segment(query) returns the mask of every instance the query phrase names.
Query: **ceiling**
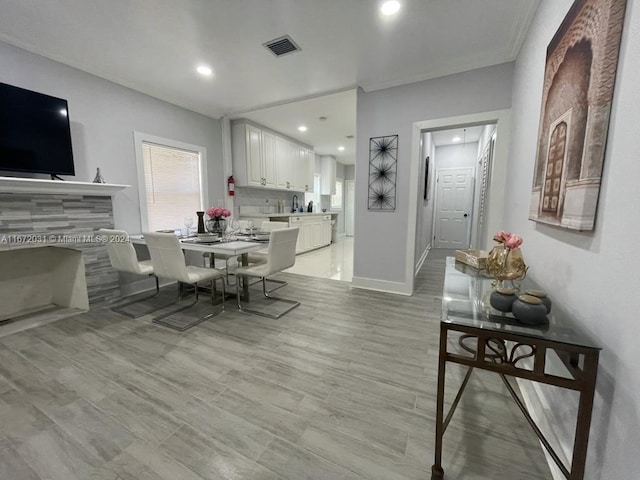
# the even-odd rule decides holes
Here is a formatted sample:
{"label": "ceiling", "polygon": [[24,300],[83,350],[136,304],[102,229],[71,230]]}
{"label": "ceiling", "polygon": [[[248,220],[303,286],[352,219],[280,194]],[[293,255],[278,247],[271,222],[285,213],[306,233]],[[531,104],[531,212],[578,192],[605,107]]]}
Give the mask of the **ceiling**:
{"label": "ceiling", "polygon": [[458,144],[462,145],[465,144],[478,142],[484,129],[484,125],[476,126],[443,130],[433,131],[431,133],[434,146],[438,147]]}
{"label": "ceiling", "polygon": [[[402,6],[397,15],[385,17],[378,11],[379,1],[363,0],[0,0],[0,39],[6,42],[169,102],[212,117],[248,115],[283,124],[283,114],[268,106],[282,105],[292,115],[296,111],[291,102],[308,99],[360,87],[368,91],[414,82],[514,60],[540,0],[401,0]],[[277,58],[261,44],[287,34],[301,47],[301,51]],[[350,104],[345,108],[353,111],[352,128],[336,131],[334,140],[317,140],[326,143],[327,153],[344,138],[346,132],[355,133],[355,107]],[[215,72],[206,79],[195,72],[197,64],[208,64]],[[330,95],[328,110],[333,118],[339,118]]]}
{"label": "ceiling", "polygon": [[[338,162],[344,164],[355,164],[356,100],[356,90],[352,89],[347,91],[259,110],[240,115],[309,145],[313,146],[316,153],[323,155],[334,155]],[[307,126],[307,131],[301,133],[297,128],[301,125]],[[340,146],[344,147],[343,151],[337,150]],[[325,121],[319,118],[326,117]],[[346,136],[355,137],[350,139]]]}

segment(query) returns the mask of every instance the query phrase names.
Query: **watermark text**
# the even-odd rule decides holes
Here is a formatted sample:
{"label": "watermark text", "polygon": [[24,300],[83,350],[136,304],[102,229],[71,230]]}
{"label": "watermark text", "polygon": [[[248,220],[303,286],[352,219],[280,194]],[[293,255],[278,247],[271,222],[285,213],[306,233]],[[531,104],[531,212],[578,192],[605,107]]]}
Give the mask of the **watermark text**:
{"label": "watermark text", "polygon": [[23,233],[21,234],[8,234],[0,235],[0,245],[50,244],[80,244],[84,243],[97,244],[104,244],[108,242],[117,243],[125,243],[129,241],[128,235],[114,235],[108,236],[100,233],[84,234],[69,234],[47,233]]}

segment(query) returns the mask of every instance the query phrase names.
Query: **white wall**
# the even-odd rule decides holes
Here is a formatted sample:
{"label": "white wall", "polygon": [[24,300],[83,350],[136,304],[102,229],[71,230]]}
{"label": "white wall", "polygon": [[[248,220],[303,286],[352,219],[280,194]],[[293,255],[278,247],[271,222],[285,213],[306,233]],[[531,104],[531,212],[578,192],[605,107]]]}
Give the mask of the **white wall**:
{"label": "white wall", "polygon": [[63,98],[68,99],[76,175],[66,179],[78,181],[92,181],[98,166],[108,183],[128,184],[133,186],[116,195],[114,202],[115,226],[133,232],[140,232],[140,213],[133,136],[134,130],[205,147],[207,151],[209,184],[209,198],[212,203],[224,198],[225,181],[222,170],[222,146],[220,121],[189,111],[7,44],[0,42],[0,82],[9,84]]}
{"label": "white wall", "polygon": [[[482,239],[486,238],[487,234],[485,230],[487,230],[486,217],[481,226],[479,217],[480,211],[479,212],[482,190],[482,154],[489,143],[493,134],[496,130],[496,125],[492,124],[484,126],[479,140],[477,144],[476,178],[475,181],[474,206],[474,220],[472,228],[471,243],[471,249],[477,249],[487,245],[482,244]],[[491,186],[488,177],[487,182],[487,189],[490,190]],[[486,205],[485,207],[485,218],[486,216]],[[489,165],[490,170],[493,165]]]}
{"label": "white wall", "polygon": [[[337,163],[336,168],[336,180],[341,179],[342,181],[343,207],[342,209],[329,209],[332,211],[337,213],[336,223],[337,225],[337,230],[339,234],[345,234],[345,215],[344,202],[345,198],[344,191],[346,172],[345,165]],[[330,207],[331,196],[327,196]]]}
{"label": "white wall", "polygon": [[[358,88],[357,99],[356,196],[355,217],[354,276],[353,285],[405,293],[411,293],[407,271],[413,275],[413,265],[407,270],[408,202],[415,202],[415,198],[410,198],[408,186],[410,180],[411,148],[414,122],[510,108],[511,101],[511,87],[513,64],[509,63],[416,83],[367,93]],[[396,200],[396,210],[391,212],[370,212],[367,207],[368,189],[369,139],[373,137],[399,134]]]}
{"label": "white wall", "polygon": [[[419,187],[417,193],[417,202],[418,206],[417,210],[416,227],[415,258],[414,262],[417,270],[423,263],[426,256],[427,249],[431,246],[433,215],[433,180],[435,176],[434,149],[431,132],[424,132],[421,136],[421,144],[419,182]],[[431,185],[429,191],[430,195],[428,199],[424,198],[424,190],[425,186],[424,181],[426,164],[425,160],[428,155],[429,158],[429,174],[428,181]]]}
{"label": "white wall", "polygon": [[[512,131],[507,196],[510,202],[504,218],[504,228],[524,236],[523,253],[530,268],[529,274],[552,295],[555,304],[571,313],[582,328],[602,346],[588,460],[586,479],[637,479],[640,466],[640,361],[637,336],[639,321],[635,300],[640,292],[639,262],[634,250],[640,234],[640,210],[637,203],[640,168],[636,130],[640,121],[640,91],[636,85],[640,74],[640,56],[636,53],[640,40],[640,0],[628,0],[627,9],[595,229],[589,233],[580,233],[558,229],[528,221],[528,215],[547,46],[573,1],[569,0],[543,0],[516,64],[513,92]],[[524,392],[531,396],[537,415],[546,420],[567,451],[571,449],[575,399],[554,389],[541,389],[543,399],[537,400],[530,386]]]}
{"label": "white wall", "polygon": [[475,169],[477,161],[478,143],[474,142],[463,145],[454,145],[440,146],[435,148],[435,161],[437,169],[447,168],[470,167]]}
{"label": "white wall", "polygon": [[496,125],[492,124],[488,125],[485,125],[479,139],[478,144],[478,149],[477,153],[479,157],[485,147],[490,141],[494,131],[496,130]]}

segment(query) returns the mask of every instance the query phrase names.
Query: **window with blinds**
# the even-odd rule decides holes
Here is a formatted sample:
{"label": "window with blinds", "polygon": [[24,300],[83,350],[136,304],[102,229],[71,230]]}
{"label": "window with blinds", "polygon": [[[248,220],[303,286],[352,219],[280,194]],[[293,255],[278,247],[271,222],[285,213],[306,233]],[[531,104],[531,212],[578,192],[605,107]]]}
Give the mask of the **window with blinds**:
{"label": "window with blinds", "polygon": [[191,218],[196,222],[196,211],[203,211],[202,178],[202,169],[200,152],[142,141],[142,153],[144,176],[144,188],[148,231],[154,231],[168,229],[181,229],[185,223],[185,218]]}
{"label": "window with blinds", "polygon": [[342,179],[336,179],[336,194],[331,196],[331,209],[343,209],[343,183]]}

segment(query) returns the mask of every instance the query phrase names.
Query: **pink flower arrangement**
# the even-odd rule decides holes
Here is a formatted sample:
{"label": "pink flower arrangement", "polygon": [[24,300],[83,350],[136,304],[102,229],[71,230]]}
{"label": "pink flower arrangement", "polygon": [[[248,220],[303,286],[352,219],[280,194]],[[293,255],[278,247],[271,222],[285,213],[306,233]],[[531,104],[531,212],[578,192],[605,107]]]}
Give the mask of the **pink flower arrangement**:
{"label": "pink flower arrangement", "polygon": [[523,239],[521,236],[517,235],[504,231],[500,231],[494,236],[493,240],[499,243],[503,243],[506,248],[510,249],[514,249],[519,247],[523,243]]}
{"label": "pink flower arrangement", "polygon": [[206,212],[207,216],[212,219],[216,218],[218,219],[223,217],[227,217],[231,216],[231,212],[227,209],[222,207],[211,207],[206,210]]}

